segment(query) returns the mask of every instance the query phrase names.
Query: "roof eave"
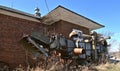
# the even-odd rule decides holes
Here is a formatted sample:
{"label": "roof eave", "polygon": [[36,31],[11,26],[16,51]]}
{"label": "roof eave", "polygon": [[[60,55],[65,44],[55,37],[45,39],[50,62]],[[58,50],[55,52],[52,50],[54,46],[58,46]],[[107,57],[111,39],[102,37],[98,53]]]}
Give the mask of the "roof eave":
{"label": "roof eave", "polygon": [[3,10],[4,10],[18,14],[30,17],[40,19],[40,17],[36,16],[32,14],[31,14],[21,11],[11,8],[3,6],[0,5],[0,9]]}
{"label": "roof eave", "polygon": [[[91,28],[88,26],[87,27],[91,31],[92,30],[98,29],[103,27],[105,27],[104,25],[102,25],[92,20],[87,18],[87,17],[84,17],[84,16],[80,15],[66,8],[63,7],[59,5],[58,7],[55,8],[56,8],[49,12],[48,14],[42,17],[42,19],[44,23],[50,25],[50,24],[53,24],[55,22],[60,20],[63,20],[67,18],[61,18],[62,16],[65,16],[66,14],[62,15],[63,14],[63,12],[62,13],[60,13],[62,11],[58,10],[59,8],[62,8],[64,10],[68,11],[69,13],[71,13],[71,14],[73,13],[74,14],[73,16],[76,15],[78,18],[80,18],[80,17],[83,18],[84,20],[86,20],[87,23],[92,23],[90,25],[92,24],[93,26],[96,26],[96,27],[93,27]],[[77,24],[81,26],[79,23],[79,22],[77,22],[73,24]],[[59,15],[59,17],[57,16],[53,15],[56,14]],[[75,21],[74,19],[71,19]],[[85,28],[86,26],[84,25]],[[70,20],[68,22],[70,22]],[[55,11],[57,11],[55,12]],[[54,17],[56,17],[54,18]],[[59,12],[59,13],[58,12]],[[61,15],[62,15],[62,16]],[[79,19],[78,19],[79,20]],[[65,20],[66,21],[66,20]],[[87,21],[88,21],[88,22]]]}

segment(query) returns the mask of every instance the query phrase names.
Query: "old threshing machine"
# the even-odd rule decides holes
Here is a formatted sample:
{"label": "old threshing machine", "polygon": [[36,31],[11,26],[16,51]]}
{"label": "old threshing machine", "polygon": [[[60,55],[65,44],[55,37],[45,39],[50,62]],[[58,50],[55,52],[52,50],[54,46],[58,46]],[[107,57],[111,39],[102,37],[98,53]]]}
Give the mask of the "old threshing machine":
{"label": "old threshing machine", "polygon": [[[45,66],[49,65],[47,64],[49,59],[49,57],[53,57],[51,58],[56,62],[62,62],[66,64],[63,64],[67,66],[67,69],[69,69],[74,66],[78,68],[80,66],[84,66],[82,65],[90,66],[88,65],[95,63],[93,64],[103,63],[101,62],[106,62],[107,58],[107,52],[108,54],[107,47],[107,43],[106,39],[110,39],[110,37],[106,38],[102,37],[95,32],[94,32],[89,35],[82,34],[82,31],[74,29],[73,29],[71,33],[69,34],[69,38],[67,38],[60,34],[56,34],[49,37],[44,35],[39,32],[35,31],[32,32],[31,35],[24,36],[24,37],[21,41],[22,43],[28,51],[29,52],[35,57],[37,58],[40,57],[41,53],[45,58],[46,56],[46,62]],[[54,57],[51,56],[53,55]],[[53,59],[54,58],[56,59]]]}

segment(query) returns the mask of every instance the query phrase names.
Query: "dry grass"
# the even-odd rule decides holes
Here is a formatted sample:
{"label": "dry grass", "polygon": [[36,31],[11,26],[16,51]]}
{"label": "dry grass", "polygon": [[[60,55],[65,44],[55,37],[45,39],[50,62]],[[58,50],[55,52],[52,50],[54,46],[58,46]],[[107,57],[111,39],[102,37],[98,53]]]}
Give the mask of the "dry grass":
{"label": "dry grass", "polygon": [[60,71],[62,71],[60,69],[62,66],[60,64],[56,63],[53,65],[52,64],[50,68],[46,70],[41,68],[40,66],[36,66],[35,68],[30,68],[30,66],[29,66],[25,69],[23,69],[25,68],[20,65],[12,71],[57,71],[55,70]]}
{"label": "dry grass", "polygon": [[96,67],[98,71],[120,71],[120,63],[116,64],[115,64],[105,63],[107,64],[102,64],[98,66],[96,66]]}
{"label": "dry grass", "polygon": [[[102,64],[98,66],[94,66],[93,69],[90,70],[86,66],[85,68],[84,67],[82,71],[120,71],[120,63],[117,64],[110,64],[110,63]],[[19,66],[19,67],[12,71],[45,71],[43,69],[38,66],[38,67],[35,68],[33,69],[33,68],[31,68],[28,66],[28,68],[26,70],[22,66]],[[51,66],[51,68],[49,70],[46,70],[46,71],[56,71],[57,70],[57,71],[63,71],[59,69],[61,66],[60,65],[57,65],[57,66],[56,65]],[[5,71],[9,71],[9,70],[5,70]],[[4,71],[4,70],[3,71]]]}

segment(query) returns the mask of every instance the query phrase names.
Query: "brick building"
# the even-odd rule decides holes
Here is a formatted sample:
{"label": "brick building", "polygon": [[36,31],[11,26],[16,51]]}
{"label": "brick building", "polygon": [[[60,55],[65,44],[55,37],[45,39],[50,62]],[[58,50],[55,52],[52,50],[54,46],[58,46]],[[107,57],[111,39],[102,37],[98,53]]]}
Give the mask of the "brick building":
{"label": "brick building", "polygon": [[34,30],[42,31],[44,33],[48,35],[52,35],[50,34],[54,33],[62,34],[67,37],[68,35],[72,30],[73,29],[77,29],[81,30],[84,34],[88,34],[93,30],[104,27],[104,26],[97,23],[85,17],[67,9],[61,6],[59,6],[57,7],[46,15],[42,17],[36,16],[33,14],[26,13],[21,11],[10,8],[4,6],[0,6],[0,62],[3,62],[8,64],[12,67],[15,67],[19,65],[20,64],[25,65],[26,63],[26,58],[25,51],[22,45],[19,44],[19,42],[23,36],[27,34],[28,35]]}

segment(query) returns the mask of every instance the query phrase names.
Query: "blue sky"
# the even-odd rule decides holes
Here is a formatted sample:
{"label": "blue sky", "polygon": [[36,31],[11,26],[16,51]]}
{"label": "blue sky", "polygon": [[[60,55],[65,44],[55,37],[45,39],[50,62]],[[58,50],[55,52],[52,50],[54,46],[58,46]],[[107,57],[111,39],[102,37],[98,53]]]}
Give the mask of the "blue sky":
{"label": "blue sky", "polygon": [[[45,0],[0,0],[0,5],[2,5],[16,9],[26,12],[33,14],[34,13],[34,9],[35,7],[39,7],[40,9],[40,13],[41,11],[42,16],[46,14],[50,11],[59,5],[61,5],[73,11],[86,17],[99,23],[106,26],[104,27],[106,28],[104,28],[97,30],[97,31],[101,33],[104,32],[110,32],[115,33],[112,36],[112,40],[116,40],[116,44],[115,42],[113,46],[112,45],[113,49],[112,51],[116,51],[119,44],[120,42],[120,30],[119,32],[120,28],[120,0],[46,0],[49,8],[49,11],[48,10],[45,3]],[[117,43],[118,45],[116,45]]]}

